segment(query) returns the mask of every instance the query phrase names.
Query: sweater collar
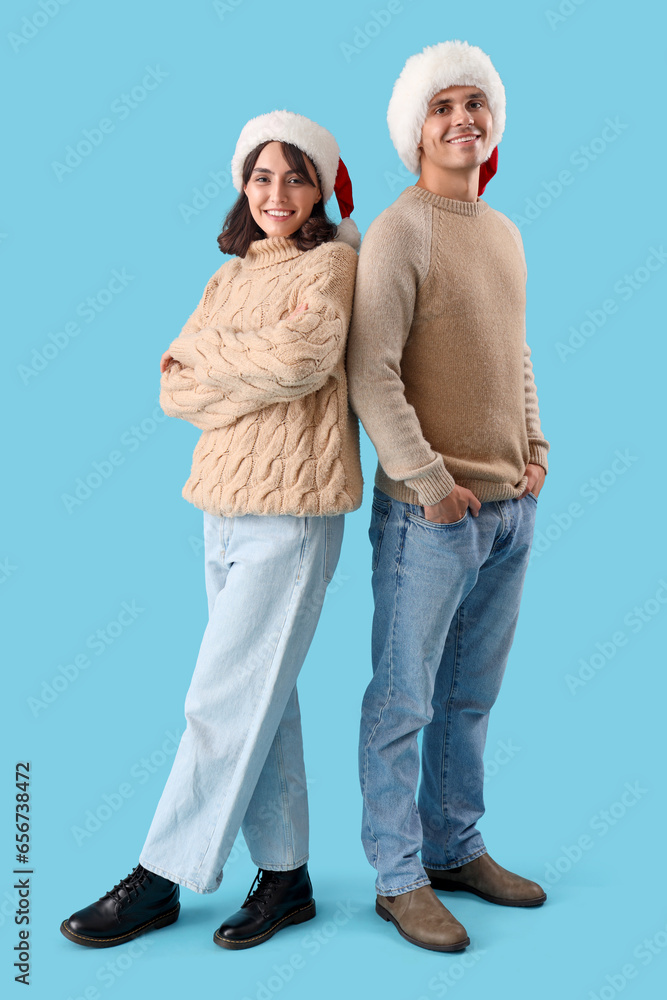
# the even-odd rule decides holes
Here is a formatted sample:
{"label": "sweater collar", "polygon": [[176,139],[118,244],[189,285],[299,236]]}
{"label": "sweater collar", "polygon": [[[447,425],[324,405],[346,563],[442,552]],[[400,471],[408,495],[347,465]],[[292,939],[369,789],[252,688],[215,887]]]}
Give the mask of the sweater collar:
{"label": "sweater collar", "polygon": [[280,262],[287,261],[300,255],[304,252],[299,249],[291,238],[284,236],[273,236],[251,242],[244,260],[246,266],[252,268],[268,267]]}
{"label": "sweater collar", "polygon": [[481,216],[489,209],[489,205],[479,197],[476,202],[470,202],[451,199],[432,192],[424,188],[413,185],[405,189],[402,194],[411,197],[415,197],[439,209],[463,216]]}

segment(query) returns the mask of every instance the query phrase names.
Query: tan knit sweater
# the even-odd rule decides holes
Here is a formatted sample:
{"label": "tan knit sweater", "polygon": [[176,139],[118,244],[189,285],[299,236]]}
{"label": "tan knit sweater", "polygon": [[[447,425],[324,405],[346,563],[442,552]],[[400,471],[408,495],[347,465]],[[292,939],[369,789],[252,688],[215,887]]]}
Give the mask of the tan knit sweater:
{"label": "tan knit sweater", "polygon": [[511,221],[479,198],[474,204],[450,199],[411,185],[370,225],[361,246],[347,356],[350,399],[376,449],[379,460],[375,482],[382,491],[399,500],[420,505],[438,503],[458,484],[471,490],[480,501],[517,497],[526,486],[525,468],[528,463],[540,464],[547,471],[548,443],[541,432],[538,404],[529,349],[525,339],[525,261],[520,233]]}
{"label": "tan knit sweater", "polygon": [[[311,251],[301,252],[288,237],[276,236],[252,242],[246,257],[229,260],[210,278],[198,307],[168,349],[174,360],[161,377],[160,404],[166,414],[188,420],[203,431],[194,452],[191,472],[181,494],[197,507],[212,514],[233,516],[247,514],[317,516],[350,512],[360,506],[362,495],[358,421],[348,404],[344,358],[358,256],[351,245],[330,240]],[[285,320],[304,301],[309,308],[293,320]]]}

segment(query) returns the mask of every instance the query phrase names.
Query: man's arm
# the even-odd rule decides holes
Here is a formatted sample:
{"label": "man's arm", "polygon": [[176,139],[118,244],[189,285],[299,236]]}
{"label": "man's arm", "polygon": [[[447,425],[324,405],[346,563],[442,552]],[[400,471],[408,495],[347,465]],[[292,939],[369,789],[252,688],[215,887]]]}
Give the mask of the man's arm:
{"label": "man's arm", "polygon": [[[527,343],[524,324],[524,376],[526,425],[529,447],[529,464],[540,465],[547,474],[548,470],[547,454],[550,446],[546,440],[541,430],[538,401],[531,358],[531,350]],[[527,268],[522,238],[519,230],[515,223],[501,213],[497,213],[510,232],[515,241],[520,254],[524,273],[524,280],[527,280]]]}
{"label": "man's arm", "polygon": [[526,424],[529,447],[529,463],[542,466],[546,474],[548,470],[547,454],[550,446],[542,434],[539,413],[539,408],[531,358],[531,350],[527,343],[524,343],[524,371]]}
{"label": "man's arm", "polygon": [[442,456],[433,450],[424,436],[414,407],[407,402],[401,374],[401,358],[412,324],[417,289],[428,269],[428,247],[426,238],[413,227],[390,215],[371,224],[361,244],[347,354],[347,366],[350,402],[376,449],[381,466],[392,480],[403,481],[416,492],[421,505],[433,505],[446,497],[456,485],[445,466]]}

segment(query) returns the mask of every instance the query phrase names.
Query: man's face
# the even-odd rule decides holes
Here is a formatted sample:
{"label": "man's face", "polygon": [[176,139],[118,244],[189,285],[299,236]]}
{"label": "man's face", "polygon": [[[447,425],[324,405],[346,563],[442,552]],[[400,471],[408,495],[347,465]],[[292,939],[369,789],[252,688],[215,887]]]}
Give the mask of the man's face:
{"label": "man's face", "polygon": [[444,169],[467,169],[481,165],[488,158],[492,127],[492,117],[485,94],[478,87],[474,86],[454,86],[438,92],[429,102],[419,147],[423,165],[425,159],[434,166]]}

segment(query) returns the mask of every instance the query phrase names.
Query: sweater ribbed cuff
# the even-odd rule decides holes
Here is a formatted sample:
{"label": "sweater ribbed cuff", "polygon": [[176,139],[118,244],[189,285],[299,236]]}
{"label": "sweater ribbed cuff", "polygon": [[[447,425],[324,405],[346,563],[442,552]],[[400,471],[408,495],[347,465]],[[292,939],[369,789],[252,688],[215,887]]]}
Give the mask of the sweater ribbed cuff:
{"label": "sweater ribbed cuff", "polygon": [[544,444],[540,444],[533,442],[529,442],[529,462],[532,464],[537,464],[543,467],[545,471],[545,474],[548,473],[548,467],[547,454],[549,446],[546,442]]}
{"label": "sweater ribbed cuff", "polygon": [[423,476],[405,480],[406,485],[416,492],[421,505],[435,505],[449,494],[456,484],[453,478],[446,470],[443,460],[440,456],[432,471]]}

